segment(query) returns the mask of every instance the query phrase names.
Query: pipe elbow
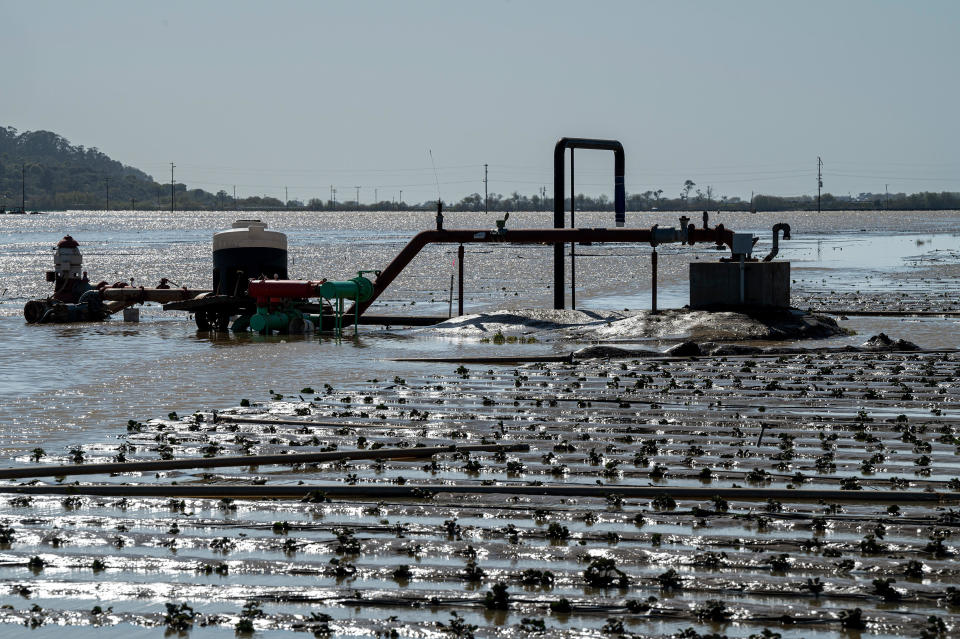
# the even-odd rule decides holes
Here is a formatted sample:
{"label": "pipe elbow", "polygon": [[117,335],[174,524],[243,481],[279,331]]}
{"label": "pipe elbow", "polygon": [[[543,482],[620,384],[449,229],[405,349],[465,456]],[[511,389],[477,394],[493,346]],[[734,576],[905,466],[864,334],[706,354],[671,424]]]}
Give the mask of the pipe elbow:
{"label": "pipe elbow", "polygon": [[779,254],[779,237],[781,232],[783,235],[783,239],[787,240],[791,239],[791,232],[790,225],[786,223],[778,223],[773,226],[772,232],[773,234],[772,241],[773,241],[771,250],[769,254],[763,258],[764,263],[771,261]]}

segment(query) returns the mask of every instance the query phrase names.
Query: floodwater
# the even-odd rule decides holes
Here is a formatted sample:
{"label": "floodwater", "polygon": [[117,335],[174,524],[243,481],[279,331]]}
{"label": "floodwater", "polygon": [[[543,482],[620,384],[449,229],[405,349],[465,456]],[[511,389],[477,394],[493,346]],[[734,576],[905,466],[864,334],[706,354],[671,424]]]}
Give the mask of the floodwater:
{"label": "floodwater", "polygon": [[[40,442],[55,446],[99,436],[130,419],[233,406],[243,397],[264,393],[295,378],[314,385],[407,374],[418,367],[390,359],[427,355],[512,355],[570,351],[569,343],[497,344],[421,331],[362,327],[359,339],[336,343],[326,338],[227,336],[199,333],[186,313],[165,313],[156,305],[143,306],[140,324],[124,323],[117,318],[101,324],[29,326],[22,321],[23,302],[49,294],[43,273],[52,267],[52,248],[61,237],[71,233],[79,242],[92,280],[134,280],[136,284],[154,285],[162,276],[191,287],[210,286],[210,245],[213,232],[228,228],[236,217],[259,217],[288,235],[291,278],[348,278],[360,269],[382,269],[411,236],[434,225],[433,214],[412,212],[359,215],[352,213],[202,212],[176,215],[141,211],[73,212],[0,218],[0,450],[30,449]],[[936,278],[936,269],[959,264],[958,212],[863,212],[829,213],[792,212],[779,214],[715,214],[709,222],[760,236],[757,255],[767,254],[772,224],[785,220],[792,225],[794,239],[782,242],[779,259],[792,260],[795,298],[808,302],[811,290],[825,307],[829,299],[878,287],[894,291],[906,283],[918,298],[948,294],[958,300],[956,279]],[[468,245],[465,260],[465,313],[552,306],[550,250],[545,247]],[[650,299],[649,246],[577,246],[577,308],[597,310],[649,309]],[[377,314],[446,315],[449,308],[450,276],[455,273],[455,246],[427,247],[370,311]],[[854,343],[883,330],[897,337],[908,337],[924,347],[960,348],[959,319],[854,318],[842,324],[858,333],[829,343]],[[688,261],[714,259],[720,254],[708,244],[689,247],[666,245],[659,247],[659,307],[681,307],[687,300],[686,274]],[[450,213],[445,217],[448,228],[493,228],[496,216]],[[510,218],[515,227],[545,227],[552,224],[552,213],[521,213]],[[675,217],[664,214],[630,214],[629,226],[676,225]],[[608,226],[612,213],[584,213],[578,217],[584,227]]]}
{"label": "floodwater", "polygon": [[[247,618],[261,636],[383,636],[448,637],[457,618],[484,637],[537,636],[538,620],[556,637],[600,637],[624,632],[655,637],[752,636],[771,626],[786,639],[859,635],[849,616],[862,607],[871,637],[915,636],[935,614],[955,633],[960,593],[948,589],[957,582],[956,504],[903,503],[898,512],[867,500],[838,507],[820,501],[821,491],[960,490],[958,358],[955,354],[853,353],[513,366],[400,363],[394,358],[558,354],[578,349],[612,331],[597,330],[578,342],[543,330],[536,311],[514,312],[515,324],[482,324],[502,309],[544,308],[552,304],[548,247],[467,246],[465,311],[478,315],[467,330],[361,327],[359,338],[222,336],[198,332],[191,318],[145,306],[140,323],[27,326],[20,315],[24,301],[47,294],[53,244],[68,232],[79,241],[91,278],[154,284],[163,276],[185,286],[209,286],[210,238],[237,216],[221,213],[65,212],[38,216],[0,216],[0,447],[14,466],[54,463],[173,458],[490,443],[528,444],[527,453],[451,453],[436,458],[252,467],[79,477],[82,483],[282,486],[502,486],[504,493],[336,499],[329,503],[45,495],[0,497],[0,537],[8,527],[12,543],[0,542],[0,636],[96,635],[151,636],[177,632],[164,617],[166,603],[190,602],[198,613],[189,636],[228,637]],[[840,325],[856,333],[801,345],[858,344],[880,330],[930,349],[960,349],[957,316],[863,317],[856,310],[956,311],[960,213],[724,214],[710,221],[762,236],[756,251],[765,255],[773,223],[789,221],[795,238],[781,243],[780,259],[791,260],[795,306],[850,312]],[[383,268],[414,232],[433,226],[433,214],[397,213],[369,216],[262,213],[271,228],[289,234],[291,278],[347,278],[360,269]],[[649,246],[577,246],[577,307],[593,312],[649,309]],[[455,247],[427,248],[371,313],[446,315]],[[705,488],[705,499],[677,499],[675,506],[634,498],[509,495],[511,490],[534,486]],[[685,301],[687,263],[719,256],[710,246],[660,246],[660,307],[680,307]],[[595,587],[584,582],[587,566],[610,558],[631,577],[630,588]],[[781,491],[775,500],[724,500],[713,493],[746,485]],[[510,612],[484,609],[483,597],[498,580],[510,585]],[[492,227],[496,216],[449,214],[448,227]],[[671,216],[632,213],[630,226],[674,225]],[[616,334],[661,349],[684,337]],[[510,216],[517,226],[548,226],[547,213]],[[608,226],[612,213],[578,215],[584,226]],[[492,343],[492,330],[536,341]],[[667,568],[674,568],[682,589],[661,586]],[[574,603],[571,615],[549,609],[562,598]],[[471,560],[485,572],[476,582],[466,577]],[[550,583],[525,573],[550,566]],[[893,591],[873,580],[896,577]]]}

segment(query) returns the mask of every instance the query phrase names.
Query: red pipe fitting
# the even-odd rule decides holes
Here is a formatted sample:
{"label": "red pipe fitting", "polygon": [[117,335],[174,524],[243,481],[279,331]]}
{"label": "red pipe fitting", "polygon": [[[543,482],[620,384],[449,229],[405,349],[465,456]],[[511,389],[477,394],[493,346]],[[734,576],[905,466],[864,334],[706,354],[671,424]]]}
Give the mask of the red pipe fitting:
{"label": "red pipe fitting", "polygon": [[273,301],[288,299],[306,299],[318,296],[319,287],[327,280],[322,280],[317,282],[311,281],[285,280],[249,280],[248,294],[256,299],[258,305],[265,305]]}

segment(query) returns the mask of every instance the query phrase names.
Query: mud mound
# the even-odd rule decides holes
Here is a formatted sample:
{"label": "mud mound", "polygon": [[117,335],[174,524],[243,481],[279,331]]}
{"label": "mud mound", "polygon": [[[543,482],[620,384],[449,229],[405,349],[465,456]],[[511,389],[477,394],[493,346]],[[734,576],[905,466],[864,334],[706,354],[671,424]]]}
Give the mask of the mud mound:
{"label": "mud mound", "polygon": [[753,316],[734,312],[693,311],[682,309],[667,310],[654,314],[648,311],[625,312],[539,309],[507,309],[458,317],[418,331],[438,336],[489,339],[500,333],[505,336],[533,336],[539,341],[582,341],[604,342],[642,340],[675,340],[712,341],[771,340],[826,338],[843,333],[835,321],[828,317],[793,311],[785,311]]}

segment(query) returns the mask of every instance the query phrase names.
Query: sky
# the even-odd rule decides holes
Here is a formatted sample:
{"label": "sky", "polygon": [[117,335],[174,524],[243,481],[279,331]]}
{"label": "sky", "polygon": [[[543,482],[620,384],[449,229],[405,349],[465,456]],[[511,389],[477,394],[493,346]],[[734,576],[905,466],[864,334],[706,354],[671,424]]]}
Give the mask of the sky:
{"label": "sky", "polygon": [[[782,195],[816,194],[817,156],[823,159],[825,193],[960,191],[960,77],[960,1],[603,1],[295,1],[249,2],[237,0],[98,1],[0,0],[3,52],[0,56],[0,125],[26,130],[50,130],[168,182],[173,161],[178,182],[212,191],[295,199],[328,198],[335,187],[338,201],[375,199],[419,202],[440,197],[449,201],[483,190],[484,163],[488,165],[490,192],[532,194],[552,189],[552,148],[564,136],[618,139],[625,146],[627,192],[663,189],[665,196],[677,197],[686,178],[719,195],[749,197],[752,191]],[[613,154],[597,151],[576,152],[577,192],[613,195]]]}

